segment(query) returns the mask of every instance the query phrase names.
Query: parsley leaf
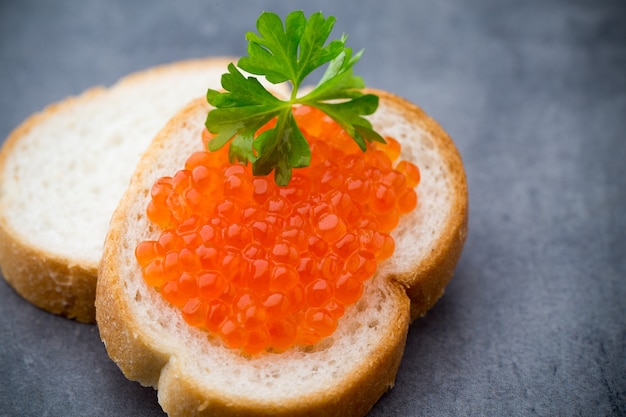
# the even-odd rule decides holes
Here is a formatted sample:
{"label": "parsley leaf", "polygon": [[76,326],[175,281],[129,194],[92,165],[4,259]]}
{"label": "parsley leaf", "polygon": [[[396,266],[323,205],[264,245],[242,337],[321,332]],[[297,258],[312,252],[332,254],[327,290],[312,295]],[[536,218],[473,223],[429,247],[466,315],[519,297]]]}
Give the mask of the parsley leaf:
{"label": "parsley leaf", "polygon": [[[367,141],[385,142],[364,116],[374,113],[378,105],[378,96],[360,92],[364,85],[363,80],[353,74],[352,67],[361,57],[362,51],[353,56],[350,48],[346,47],[346,36],[326,43],[335,23],[335,17],[325,18],[321,12],[312,14],[307,21],[302,11],[296,11],[287,15],[284,26],[279,16],[273,13],[263,12],[257,20],[258,34],[250,32],[245,35],[248,42],[248,56],[242,57],[237,64],[240,69],[250,74],[263,76],[270,82],[275,84],[287,82],[292,86],[291,98],[284,100],[275,97],[254,76],[246,76],[233,64],[228,65],[228,72],[221,77],[223,92],[211,89],[207,90],[207,101],[216,108],[209,112],[206,121],[207,130],[217,135],[209,142],[209,150],[218,150],[230,141],[229,156],[231,161],[252,162],[253,175],[267,175],[273,171],[277,185],[287,185],[291,179],[292,169],[309,166],[311,158],[310,149],[292,114],[292,108],[296,105],[306,105],[318,108],[332,118],[352,137],[362,150],[366,149]],[[318,84],[306,95],[298,98],[298,91],[306,77],[326,63],[327,68]],[[256,131],[275,117],[277,125],[255,137]]]}

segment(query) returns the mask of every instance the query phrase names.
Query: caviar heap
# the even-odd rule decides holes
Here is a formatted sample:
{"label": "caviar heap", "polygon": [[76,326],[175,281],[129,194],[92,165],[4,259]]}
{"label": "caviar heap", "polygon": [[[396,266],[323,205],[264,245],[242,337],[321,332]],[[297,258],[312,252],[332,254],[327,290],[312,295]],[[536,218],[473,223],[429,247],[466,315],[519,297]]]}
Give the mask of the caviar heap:
{"label": "caviar heap", "polygon": [[[147,284],[154,287],[170,303],[179,308],[188,323],[222,339],[225,345],[253,354],[263,351],[283,351],[295,345],[311,345],[333,333],[346,306],[355,303],[362,295],[364,281],[372,277],[379,262],[392,255],[395,243],[389,234],[397,224],[401,215],[415,209],[417,202],[415,187],[419,181],[419,169],[408,161],[397,162],[401,147],[394,138],[386,137],[387,144],[369,143],[367,152],[362,152],[351,138],[333,120],[317,109],[303,106],[294,109],[294,117],[310,145],[312,158],[310,167],[296,169],[288,186],[278,187],[271,176],[253,176],[250,166],[229,163],[227,149],[211,152],[196,152],[189,157],[184,168],[171,177],[160,178],[153,186],[146,214],[162,231],[158,240],[140,242],[135,253]],[[202,137],[205,143],[211,138],[205,129]]]}

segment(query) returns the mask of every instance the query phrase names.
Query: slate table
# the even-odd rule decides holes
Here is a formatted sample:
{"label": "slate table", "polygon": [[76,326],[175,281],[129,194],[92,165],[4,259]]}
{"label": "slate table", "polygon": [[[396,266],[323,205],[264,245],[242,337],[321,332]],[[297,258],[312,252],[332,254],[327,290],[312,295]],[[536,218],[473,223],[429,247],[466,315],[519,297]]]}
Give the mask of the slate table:
{"label": "slate table", "polygon": [[[3,0],[0,4],[0,140],[6,137],[25,117],[49,104],[97,84],[109,85],[126,73],[169,61],[213,55],[244,55],[244,32],[252,30],[260,10],[273,10],[284,16],[290,8],[303,8],[308,13],[319,10],[337,17],[335,34],[349,33],[349,46],[367,51],[356,69],[369,86],[386,89],[414,101],[438,120],[455,140],[464,159],[470,192],[469,238],[448,292],[427,315],[412,325],[396,386],[378,402],[369,416],[461,416],[465,415],[626,416],[626,2],[570,0],[306,1],[70,1]],[[32,307],[0,279],[0,416],[162,416],[154,390],[126,380],[107,356],[95,325],[86,325],[56,317]]]}

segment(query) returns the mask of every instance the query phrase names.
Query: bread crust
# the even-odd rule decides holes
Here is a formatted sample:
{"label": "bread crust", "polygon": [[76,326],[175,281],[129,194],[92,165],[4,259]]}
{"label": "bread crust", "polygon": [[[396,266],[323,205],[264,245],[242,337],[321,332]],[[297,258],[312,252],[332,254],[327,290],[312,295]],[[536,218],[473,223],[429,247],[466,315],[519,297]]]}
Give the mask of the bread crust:
{"label": "bread crust", "polygon": [[[92,323],[96,320],[94,308],[98,263],[53,252],[44,246],[34,244],[13,228],[5,215],[4,208],[13,203],[10,195],[3,194],[0,189],[0,266],[3,276],[9,285],[26,300],[46,311],[82,322]],[[226,57],[194,59],[166,64],[140,71],[126,76],[108,88],[100,86],[91,88],[76,96],[72,96],[48,106],[43,110],[30,116],[10,133],[0,151],[0,185],[5,181],[4,175],[12,175],[6,172],[5,166],[20,140],[36,126],[57,115],[67,109],[80,108],[81,104],[97,100],[113,88],[122,88],[153,77],[158,80],[161,73],[218,67],[226,69],[228,63],[236,61],[236,58]]]}
{"label": "bread crust", "polygon": [[[292,416],[296,417],[331,416],[364,416],[380,397],[392,387],[403,355],[410,318],[409,311],[409,300],[398,285],[390,284],[389,289],[399,304],[394,317],[390,319],[393,325],[377,347],[376,355],[371,356],[352,374],[343,377],[323,392],[317,391],[305,396],[286,398],[279,402],[267,402],[233,397],[207,389],[191,380],[182,367],[176,365],[176,354],[158,345],[159,341],[152,338],[142,328],[124,300],[126,296],[113,258],[120,255],[115,250],[121,246],[112,244],[105,253],[99,274],[107,280],[98,284],[98,294],[96,299],[98,328],[109,355],[118,365],[127,378],[158,389],[159,404],[169,416],[217,416],[224,417],[247,416]],[[112,236],[114,243],[117,236]]]}
{"label": "bread crust", "polygon": [[445,163],[448,182],[452,192],[451,213],[447,218],[445,225],[441,228],[439,237],[432,245],[432,252],[425,258],[415,262],[410,270],[396,274],[393,278],[405,288],[407,294],[411,300],[411,319],[414,320],[422,316],[443,296],[445,288],[451,279],[460,256],[467,237],[469,208],[466,177],[461,156],[452,139],[441,126],[418,106],[401,97],[385,91],[372,89],[366,91],[378,95],[384,105],[390,107],[418,125],[434,139],[433,143]]}
{"label": "bread crust", "polygon": [[91,323],[95,321],[95,311],[94,307],[97,267],[92,265],[73,264],[71,260],[40,250],[25,242],[6,224],[1,224],[0,229],[0,263],[2,267],[2,274],[15,291],[35,306],[52,313],[82,322]]}
{"label": "bread crust", "polygon": [[[347,374],[339,376],[336,382],[322,391],[318,390],[296,397],[285,398],[278,402],[239,397],[202,386],[187,373],[180,357],[184,353],[171,350],[162,340],[168,336],[145,330],[129,305],[130,301],[121,272],[122,264],[134,261],[123,255],[129,253],[128,244],[122,240],[130,222],[129,209],[133,204],[133,199],[142,192],[143,173],[155,159],[164,146],[164,141],[185,123],[199,108],[209,110],[203,99],[194,102],[172,119],[148,149],[137,169],[133,181],[113,217],[100,267],[96,301],[97,323],[108,353],[128,378],[158,389],[159,403],[170,416],[242,416],[364,416],[382,395],[393,385],[404,350],[409,323],[426,312],[443,293],[460,255],[467,231],[467,190],[461,159],[450,137],[418,107],[399,97],[383,91],[369,90],[380,96],[382,106],[389,106],[417,124],[434,138],[435,146],[444,158],[451,188],[454,197],[450,215],[430,254],[423,259],[412,264],[409,269],[375,277],[375,286],[386,293],[389,301],[394,308],[390,316],[383,318],[391,323],[386,333],[382,335],[374,353]],[[280,354],[270,354],[280,360]]]}
{"label": "bread crust", "polygon": [[[44,248],[35,246],[25,241],[23,236],[14,230],[5,216],[3,207],[12,203],[9,195],[0,195],[0,267],[3,277],[15,291],[32,304],[46,311],[82,322],[90,323],[95,321],[95,310],[93,306],[95,299],[95,289],[98,264],[82,262],[49,252]],[[98,99],[107,90],[102,87],[94,87],[85,91],[79,96],[73,96],[47,106],[44,110],[29,117],[10,133],[0,152],[0,184],[5,181],[4,177],[6,173],[5,164],[22,137],[28,133],[37,125],[67,108],[78,107],[84,102]]]}

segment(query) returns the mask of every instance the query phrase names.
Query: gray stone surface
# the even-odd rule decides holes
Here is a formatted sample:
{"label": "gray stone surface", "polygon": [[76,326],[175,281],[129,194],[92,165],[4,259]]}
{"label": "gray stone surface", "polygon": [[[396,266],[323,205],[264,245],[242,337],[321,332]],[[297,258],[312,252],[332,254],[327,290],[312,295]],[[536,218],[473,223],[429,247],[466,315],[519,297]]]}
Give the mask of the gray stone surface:
{"label": "gray stone surface", "polygon": [[[509,415],[626,416],[626,70],[626,4],[622,1],[544,0],[332,1],[304,2],[264,1],[56,1],[0,1],[0,141],[27,116],[46,105],[97,84],[109,84],[126,73],[168,61],[210,55],[239,55],[245,52],[244,32],[251,29],[260,10],[286,11],[294,6],[338,16],[336,34],[348,33],[350,46],[367,51],[356,68],[370,86],[391,90],[419,104],[445,127],[458,144],[466,165],[470,194],[470,232],[465,251],[445,296],[428,315],[412,324],[396,386],[372,409],[370,416]],[[126,380],[107,356],[95,327],[58,318],[30,306],[0,279],[0,416],[162,416],[154,391]]]}

